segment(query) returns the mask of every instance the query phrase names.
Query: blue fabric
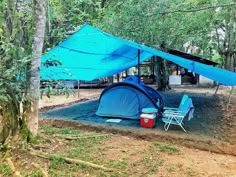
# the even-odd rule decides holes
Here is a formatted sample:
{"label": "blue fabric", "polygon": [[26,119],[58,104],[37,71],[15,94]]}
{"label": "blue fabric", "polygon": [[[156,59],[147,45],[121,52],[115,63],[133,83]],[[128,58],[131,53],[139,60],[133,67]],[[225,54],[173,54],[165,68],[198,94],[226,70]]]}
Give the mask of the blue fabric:
{"label": "blue fabric", "polygon": [[102,93],[99,100],[99,106],[97,110],[96,115],[104,117],[116,117],[134,119],[140,119],[140,115],[142,111],[143,108],[158,108],[154,100],[156,99],[156,98],[149,94],[143,87],[145,85],[135,82],[135,80],[127,80],[124,82],[116,83],[106,88]]}
{"label": "blue fabric", "polygon": [[225,85],[236,85],[236,73],[192,61],[158,50],[113,36],[89,25],[85,24],[74,34],[47,53],[42,56],[42,63],[48,60],[58,60],[62,62],[62,65],[48,67],[41,65],[41,80],[65,80],[69,79],[82,80],[91,80],[104,77],[111,76],[138,64],[138,48],[140,51],[140,62],[143,62],[153,56],[158,56],[175,63],[194,72],[216,81]]}

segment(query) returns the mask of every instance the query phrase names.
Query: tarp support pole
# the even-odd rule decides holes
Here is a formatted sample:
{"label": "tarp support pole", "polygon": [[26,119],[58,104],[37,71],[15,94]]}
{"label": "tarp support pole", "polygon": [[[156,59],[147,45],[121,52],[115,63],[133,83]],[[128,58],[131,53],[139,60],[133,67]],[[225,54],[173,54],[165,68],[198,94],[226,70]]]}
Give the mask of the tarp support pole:
{"label": "tarp support pole", "polygon": [[78,80],[78,86],[77,95],[79,99],[80,97],[80,80]]}
{"label": "tarp support pole", "polygon": [[220,86],[220,84],[218,84],[214,94],[216,95],[218,90]]}
{"label": "tarp support pole", "polygon": [[140,78],[141,80],[140,73],[140,49],[138,49],[138,83],[140,83]]}

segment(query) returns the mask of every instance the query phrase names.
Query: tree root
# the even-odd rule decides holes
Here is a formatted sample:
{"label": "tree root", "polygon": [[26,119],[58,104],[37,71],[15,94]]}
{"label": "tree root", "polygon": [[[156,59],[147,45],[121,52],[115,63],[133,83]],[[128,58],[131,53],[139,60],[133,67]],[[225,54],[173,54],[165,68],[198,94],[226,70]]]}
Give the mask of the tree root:
{"label": "tree root", "polygon": [[33,162],[32,165],[40,170],[42,174],[42,177],[48,177],[48,175],[47,170],[44,170],[40,165]]}
{"label": "tree root", "polygon": [[104,167],[105,166],[95,164],[90,162],[88,162],[78,159],[74,159],[63,157],[57,155],[47,154],[49,153],[39,152],[34,150],[30,150],[30,154],[36,156],[46,159],[50,159],[50,157],[61,158],[67,163],[72,164],[70,163],[74,164],[78,164],[76,165],[80,164],[84,165],[98,169],[100,169],[106,172],[116,172],[120,174],[116,169]]}
{"label": "tree root", "polygon": [[92,135],[78,136],[65,136],[57,134],[55,135],[53,135],[59,138],[63,138],[67,140],[73,140],[84,139],[89,138],[104,137],[111,136],[111,134],[96,135]]}
{"label": "tree root", "polygon": [[6,160],[11,170],[14,174],[14,176],[21,177],[22,177],[19,171],[17,171],[11,159],[12,158],[6,158]]}

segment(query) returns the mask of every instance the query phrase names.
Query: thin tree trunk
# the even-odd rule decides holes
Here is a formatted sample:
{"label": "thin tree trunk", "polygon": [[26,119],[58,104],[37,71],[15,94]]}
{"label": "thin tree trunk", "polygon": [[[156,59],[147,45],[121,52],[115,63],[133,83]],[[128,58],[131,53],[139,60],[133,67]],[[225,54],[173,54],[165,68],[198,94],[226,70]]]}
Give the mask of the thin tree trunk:
{"label": "thin tree trunk", "polygon": [[43,47],[44,37],[45,33],[46,17],[46,11],[45,9],[46,5],[46,1],[44,0],[36,0],[34,1],[35,9],[35,17],[36,29],[35,34],[33,39],[32,50],[33,48],[32,55],[32,59],[30,71],[30,75],[29,82],[30,86],[29,91],[31,103],[30,101],[30,108],[26,120],[27,127],[30,133],[34,136],[36,136],[38,131],[38,108],[40,92],[40,60]]}
{"label": "thin tree trunk", "polygon": [[155,77],[157,88],[157,90],[162,90],[162,76],[160,72],[161,68],[162,58],[156,57],[155,56],[154,63],[155,61],[154,67],[155,73]]}
{"label": "thin tree trunk", "polygon": [[234,58],[232,54],[231,56],[228,52],[226,56],[225,54],[225,67],[227,70],[234,71]]}

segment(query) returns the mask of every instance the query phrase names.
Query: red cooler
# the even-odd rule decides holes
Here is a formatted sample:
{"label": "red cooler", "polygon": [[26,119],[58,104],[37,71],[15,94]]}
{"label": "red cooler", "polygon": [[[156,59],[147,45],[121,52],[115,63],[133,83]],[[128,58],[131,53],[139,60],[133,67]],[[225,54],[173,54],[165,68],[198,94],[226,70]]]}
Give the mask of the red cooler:
{"label": "red cooler", "polygon": [[140,119],[140,126],[142,127],[153,128],[155,126],[156,116],[157,115],[151,114],[143,114],[145,113],[141,114]]}

